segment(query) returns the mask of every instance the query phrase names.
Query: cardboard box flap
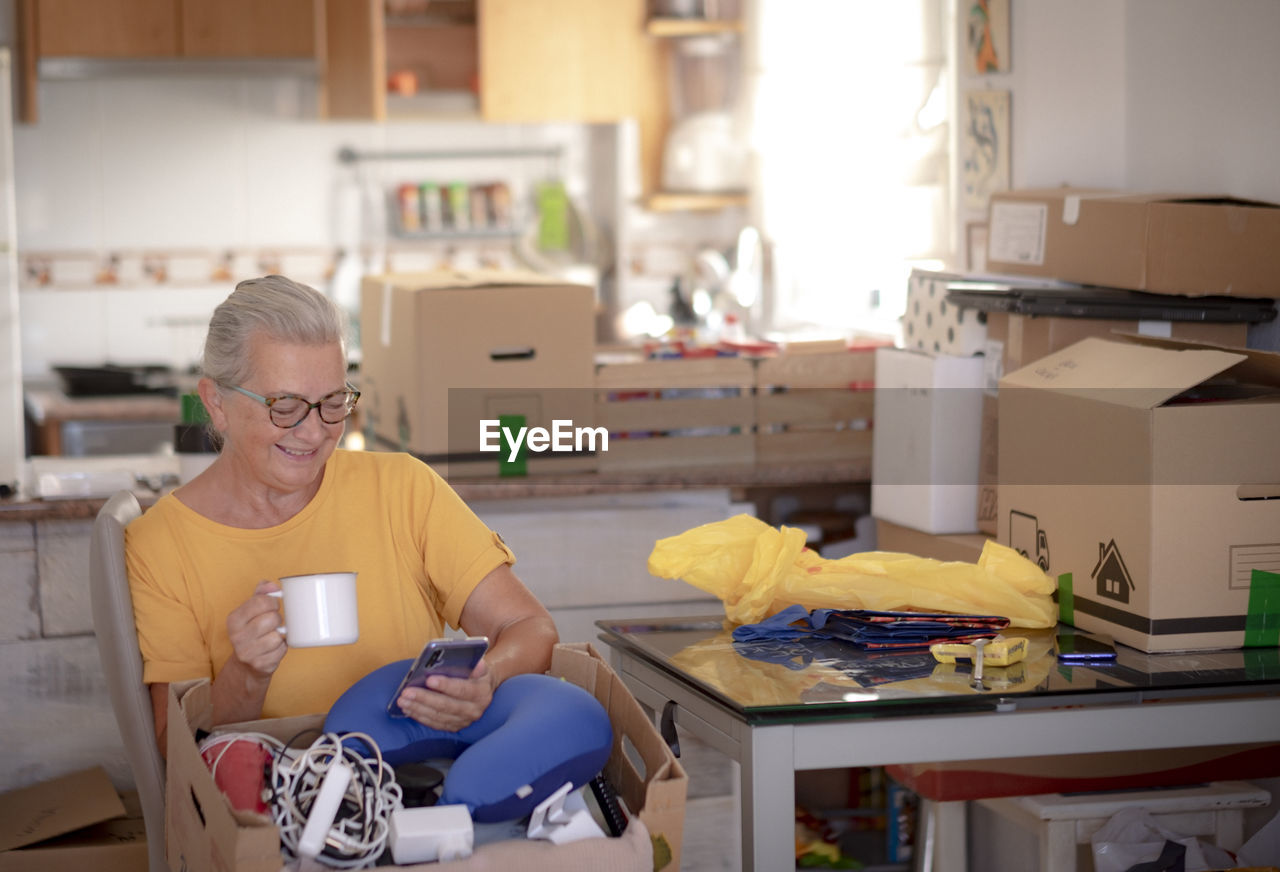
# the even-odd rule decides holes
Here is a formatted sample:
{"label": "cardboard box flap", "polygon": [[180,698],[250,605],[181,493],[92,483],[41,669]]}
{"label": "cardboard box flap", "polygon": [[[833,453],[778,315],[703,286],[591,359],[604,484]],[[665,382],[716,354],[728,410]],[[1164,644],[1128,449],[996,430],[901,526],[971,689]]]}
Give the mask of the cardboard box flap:
{"label": "cardboard box flap", "polygon": [[369,277],[376,281],[381,281],[391,286],[422,290],[521,286],[525,285],[538,286],[543,285],[562,286],[567,283],[562,279],[529,271],[489,269],[461,270],[443,269],[431,271],[384,274]]}
{"label": "cardboard box flap", "polygon": [[1000,387],[1021,387],[1045,389],[1136,408],[1154,408],[1183,392],[1246,360],[1245,354],[1210,348],[1177,350],[1092,337],[1085,339],[1007,375],[1000,380]]}
{"label": "cardboard box flap", "polygon": [[1242,360],[1230,368],[1229,375],[1240,383],[1280,386],[1280,353],[1234,346],[1226,346],[1213,343],[1129,333],[1117,333],[1116,336],[1132,343],[1173,350],[1196,349],[1221,351],[1243,356]]}
{"label": "cardboard box flap", "polygon": [[0,852],[38,843],[110,819],[125,816],[125,807],[103,768],[94,767],[0,795]]}

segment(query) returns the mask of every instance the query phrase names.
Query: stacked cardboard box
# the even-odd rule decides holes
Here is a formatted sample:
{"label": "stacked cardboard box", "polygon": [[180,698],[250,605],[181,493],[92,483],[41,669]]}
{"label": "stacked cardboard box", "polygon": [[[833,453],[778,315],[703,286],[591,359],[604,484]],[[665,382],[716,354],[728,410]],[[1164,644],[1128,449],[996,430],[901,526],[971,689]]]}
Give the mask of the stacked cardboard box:
{"label": "stacked cardboard box", "polygon": [[876,350],[875,422],[872,456],[871,510],[874,517],[933,534],[975,533],[983,361],[981,357],[934,354],[894,348]]}
{"label": "stacked cardboard box", "polygon": [[987,268],[998,273],[1036,276],[1108,287],[1193,296],[1219,294],[1270,298],[1277,295],[1277,277],[1280,273],[1280,205],[1222,196],[1154,194],[1063,187],[998,193],[991,195]]}
{"label": "stacked cardboard box", "polygon": [[523,272],[439,272],[369,276],[362,283],[360,411],[375,445],[410,451],[423,457],[446,476],[494,476],[511,471],[501,439],[501,427],[488,426],[499,438],[484,439],[483,422],[506,421],[500,426],[538,428],[554,435],[557,420],[565,437],[537,452],[528,452],[521,473],[594,471],[596,454],[578,433],[593,435],[595,318],[593,289]]}

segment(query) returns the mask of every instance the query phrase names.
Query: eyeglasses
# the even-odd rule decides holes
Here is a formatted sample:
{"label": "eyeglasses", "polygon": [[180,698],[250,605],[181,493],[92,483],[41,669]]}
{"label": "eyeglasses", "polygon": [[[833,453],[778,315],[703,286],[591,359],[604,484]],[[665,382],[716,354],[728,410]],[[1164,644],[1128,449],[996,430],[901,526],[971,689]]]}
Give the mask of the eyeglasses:
{"label": "eyeglasses", "polygon": [[340,424],[352,414],[361,394],[349,384],[344,389],[326,395],[316,402],[310,402],[304,398],[288,395],[266,397],[235,385],[226,386],[267,406],[272,424],[283,429],[292,429],[303,423],[313,409],[317,409],[320,419],[326,424]]}

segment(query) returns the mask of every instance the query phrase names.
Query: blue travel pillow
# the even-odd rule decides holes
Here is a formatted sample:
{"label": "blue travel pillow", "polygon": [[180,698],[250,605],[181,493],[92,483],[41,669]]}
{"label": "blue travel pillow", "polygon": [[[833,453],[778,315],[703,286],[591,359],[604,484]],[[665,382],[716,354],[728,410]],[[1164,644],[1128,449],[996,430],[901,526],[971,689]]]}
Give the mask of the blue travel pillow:
{"label": "blue travel pillow", "polygon": [[413,661],[403,660],[377,669],[358,681],[335,702],[324,722],[325,732],[368,734],[391,766],[434,759],[453,759],[443,783],[440,804],[466,804],[475,822],[488,823],[515,820],[528,816],[537,805],[568,781],[575,789],[599,774],[611,754],[613,733],[607,712],[596,698],[581,687],[548,675],[524,674],[511,677],[498,686],[489,706],[479,719],[456,733],[434,729],[409,718],[391,717],[385,709]]}

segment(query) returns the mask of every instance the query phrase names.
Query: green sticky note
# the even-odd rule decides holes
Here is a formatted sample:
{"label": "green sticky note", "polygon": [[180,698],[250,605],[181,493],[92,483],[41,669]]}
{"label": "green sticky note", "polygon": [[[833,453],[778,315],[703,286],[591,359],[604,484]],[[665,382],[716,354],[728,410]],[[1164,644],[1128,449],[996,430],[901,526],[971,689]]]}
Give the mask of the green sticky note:
{"label": "green sticky note", "polygon": [[499,415],[499,421],[501,444],[499,467],[499,477],[527,476],[527,443],[522,440],[512,460],[513,448],[512,435],[522,430],[526,425],[526,419],[524,415]]}
{"label": "green sticky note", "polygon": [[1061,622],[1074,625],[1074,611],[1073,578],[1072,573],[1064,573],[1058,576],[1058,598],[1059,618]]}
{"label": "green sticky note", "polygon": [[1250,588],[1244,642],[1244,647],[1274,647],[1280,644],[1280,574],[1256,570],[1251,571]]}
{"label": "green sticky note", "polygon": [[542,252],[559,252],[566,251],[570,248],[569,207],[568,196],[563,184],[559,182],[547,182],[538,185],[536,194],[537,206],[540,220],[538,230],[538,247]]}

